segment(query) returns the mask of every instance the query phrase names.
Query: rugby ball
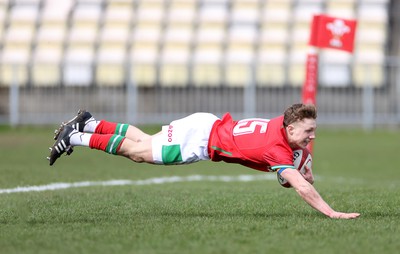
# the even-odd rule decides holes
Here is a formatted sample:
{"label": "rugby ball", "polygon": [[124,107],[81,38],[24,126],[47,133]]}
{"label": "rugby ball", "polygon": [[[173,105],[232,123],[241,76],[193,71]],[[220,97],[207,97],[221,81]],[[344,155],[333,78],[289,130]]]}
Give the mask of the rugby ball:
{"label": "rugby ball", "polygon": [[[298,149],[293,151],[293,163],[294,165],[300,173],[304,174],[305,172],[305,166],[306,166],[310,169],[312,169],[312,157],[308,149],[304,148],[305,149]],[[281,186],[288,188],[292,187],[291,186],[278,172],[277,175],[277,179]]]}

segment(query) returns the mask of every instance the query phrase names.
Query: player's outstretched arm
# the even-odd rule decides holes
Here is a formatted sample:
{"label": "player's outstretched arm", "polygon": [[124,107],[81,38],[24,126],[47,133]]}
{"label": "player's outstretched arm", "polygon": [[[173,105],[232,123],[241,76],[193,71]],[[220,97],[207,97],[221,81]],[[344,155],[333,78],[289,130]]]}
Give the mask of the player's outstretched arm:
{"label": "player's outstretched arm", "polygon": [[359,217],[361,215],[358,213],[348,213],[338,212],[334,210],[324,201],[320,195],[312,185],[304,179],[304,177],[296,170],[285,169],[281,174],[291,185],[302,198],[306,202],[313,208],[331,218],[342,219],[351,219]]}

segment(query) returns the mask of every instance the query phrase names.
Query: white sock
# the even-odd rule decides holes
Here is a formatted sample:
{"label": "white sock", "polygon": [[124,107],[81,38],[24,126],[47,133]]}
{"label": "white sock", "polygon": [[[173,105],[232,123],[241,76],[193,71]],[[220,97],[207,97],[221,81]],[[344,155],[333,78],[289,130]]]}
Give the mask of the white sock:
{"label": "white sock", "polygon": [[77,132],[77,133],[72,135],[70,138],[70,144],[73,146],[85,146],[89,147],[89,145],[90,139],[92,135],[91,133],[87,133]]}
{"label": "white sock", "polygon": [[90,119],[87,123],[86,122],[83,130],[85,132],[91,133],[94,133],[96,128],[100,122],[101,121],[97,121],[93,118],[94,119]]}

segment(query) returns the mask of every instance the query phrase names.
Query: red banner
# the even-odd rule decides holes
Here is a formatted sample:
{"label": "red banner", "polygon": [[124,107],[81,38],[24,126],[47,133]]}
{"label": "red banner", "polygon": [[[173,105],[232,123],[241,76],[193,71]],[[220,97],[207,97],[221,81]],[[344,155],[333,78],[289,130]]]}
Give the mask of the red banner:
{"label": "red banner", "polygon": [[[315,15],[311,25],[311,33],[309,43],[310,46],[312,46],[311,50],[307,56],[306,69],[306,77],[303,85],[302,94],[302,102],[305,104],[312,104],[316,105],[316,100],[318,84],[318,59],[317,48],[329,48],[352,52],[354,47],[354,41],[356,25],[357,24],[355,20],[344,19],[322,15]],[[313,141],[308,146],[309,151],[313,154]]]}
{"label": "red banner", "polygon": [[357,23],[356,20],[345,19],[339,18],[323,15],[315,15],[312,22],[311,33],[309,44],[316,47],[323,48],[330,48],[353,52],[355,32]]}

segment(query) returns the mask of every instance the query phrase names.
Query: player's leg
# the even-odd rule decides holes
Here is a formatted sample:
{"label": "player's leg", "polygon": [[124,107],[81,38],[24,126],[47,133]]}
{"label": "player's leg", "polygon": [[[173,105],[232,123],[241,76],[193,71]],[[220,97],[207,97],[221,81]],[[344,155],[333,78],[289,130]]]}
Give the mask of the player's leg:
{"label": "player's leg", "polygon": [[123,136],[129,139],[137,142],[145,140],[150,138],[151,136],[138,128],[132,125],[128,124],[109,122],[105,120],[100,120],[96,125],[91,132],[99,134],[115,134]]}
{"label": "player's leg", "polygon": [[151,137],[141,141],[134,141],[120,135],[114,134],[107,134],[89,133],[79,132],[69,125],[65,125],[61,129],[56,141],[52,147],[50,147],[50,155],[47,159],[50,161],[50,165],[53,165],[58,158],[65,152],[69,155],[73,152],[72,147],[77,146],[81,146],[99,150],[106,152],[110,154],[119,155],[126,157],[136,162],[144,162],[153,163]]}
{"label": "player's leg", "polygon": [[[197,113],[187,117],[171,122],[171,124],[163,127],[161,132],[155,135],[151,136],[142,132],[133,126],[116,124],[104,121],[99,123],[96,129],[96,133],[98,128],[103,129],[101,132],[105,132],[108,134],[91,133],[79,132],[69,125],[64,125],[61,127],[54,145],[50,148],[51,152],[48,158],[51,166],[65,152],[69,155],[72,151],[72,147],[77,146],[82,146],[100,150],[113,154],[124,156],[136,162],[145,162],[159,164],[184,164],[209,159],[207,150],[209,134],[214,123],[218,118],[212,114],[204,113]],[[130,139],[122,135],[115,134],[117,129],[119,134],[132,135],[134,139]],[[104,126],[100,127],[102,123]]]}
{"label": "player's leg", "polygon": [[109,122],[105,120],[98,121],[93,117],[91,113],[85,110],[79,110],[76,116],[70,120],[62,123],[60,128],[55,131],[55,135],[54,139],[57,140],[63,126],[70,126],[80,132],[94,133],[103,134],[115,134],[123,136],[134,141],[139,141],[144,140],[150,138],[150,135],[144,132],[138,128],[132,125],[128,124]]}
{"label": "player's leg", "polygon": [[71,137],[70,142],[72,146],[84,146],[103,151],[110,154],[118,155],[123,156],[136,162],[142,162],[153,163],[152,148],[152,139],[148,138],[142,141],[134,141],[120,135],[112,134],[99,134],[95,133],[91,134],[87,133],[79,133],[79,135],[75,135]]}

